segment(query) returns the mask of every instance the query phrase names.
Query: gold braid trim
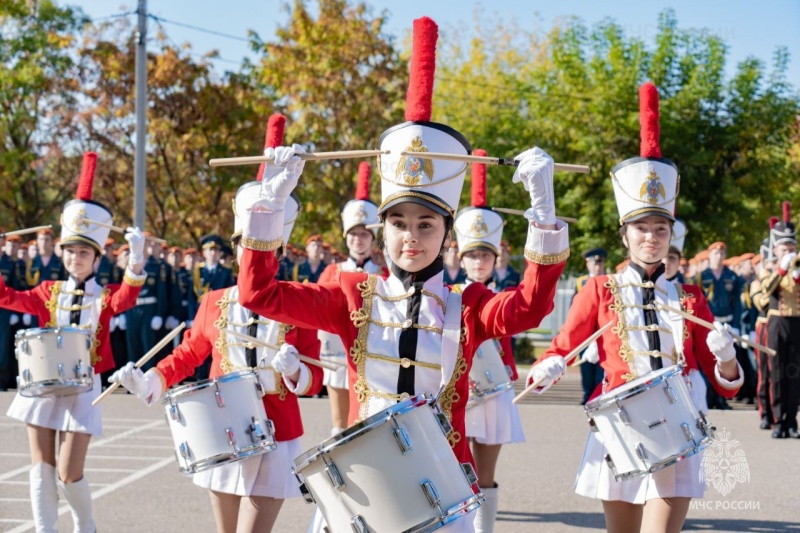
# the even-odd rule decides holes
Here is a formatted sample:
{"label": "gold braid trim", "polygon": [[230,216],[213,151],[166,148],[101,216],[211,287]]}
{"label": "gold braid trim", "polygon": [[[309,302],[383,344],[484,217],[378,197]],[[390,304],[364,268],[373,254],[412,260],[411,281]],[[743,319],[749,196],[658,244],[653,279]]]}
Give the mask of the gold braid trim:
{"label": "gold braid trim", "polygon": [[609,309],[617,315],[618,322],[611,330],[613,334],[617,335],[621,342],[619,353],[620,357],[628,364],[630,372],[624,374],[623,378],[626,382],[635,379],[637,375],[634,359],[634,352],[631,347],[628,335],[628,328],[624,314],[625,304],[623,304],[616,278],[610,275],[608,279],[604,284],[614,297],[614,302],[609,305]]}
{"label": "gold braid trim", "polygon": [[[448,420],[452,421],[452,405],[460,400],[460,395],[456,389],[456,384],[460,379],[468,370],[468,365],[466,360],[463,355],[463,344],[466,334],[466,329],[462,327],[461,338],[458,347],[458,353],[456,362],[452,376],[440,396],[439,402],[445,415]],[[456,444],[462,440],[462,436],[458,431],[452,430],[447,437],[451,447],[455,447]]]}
{"label": "gold braid trim", "polygon": [[223,373],[226,374],[236,371],[235,365],[233,365],[228,356],[228,342],[226,332],[228,325],[228,311],[229,305],[233,300],[229,298],[232,288],[227,288],[216,304],[220,309],[220,315],[214,323],[214,327],[218,330],[219,334],[214,344],[215,349],[219,352],[221,356],[220,367]]}
{"label": "gold braid trim", "polygon": [[[92,366],[95,366],[97,362],[102,361],[102,357],[97,355],[97,353],[101,343],[100,338],[100,334],[103,328],[102,324],[98,321],[97,327],[95,329],[92,334],[92,340],[90,352],[90,359]],[[100,296],[101,306],[100,312],[106,309],[108,305],[110,290],[106,288],[102,288]]]}
{"label": "gold braid trim", "polygon": [[249,237],[242,237],[240,244],[246,248],[257,251],[272,251],[276,250],[283,245],[283,241],[282,237],[268,241],[264,241]]}
{"label": "gold braid trim", "polygon": [[46,327],[57,327],[57,312],[58,302],[57,298],[61,291],[62,281],[57,281],[50,287],[51,295],[49,300],[45,302],[45,306],[50,312],[50,320],[47,322]]}
{"label": "gold braid trim", "polygon": [[[374,295],[384,301],[395,302],[407,299],[411,297],[415,293],[411,291],[405,294],[396,296],[390,296],[381,294],[377,292]],[[432,292],[426,289],[422,289],[420,293],[424,295],[434,299],[438,303],[442,309],[446,312],[445,304],[443,300],[439,296]]]}
{"label": "gold braid trim", "polygon": [[33,260],[29,259],[26,265],[25,275],[28,286],[32,288],[39,284],[40,276],[40,270],[36,270],[32,276],[31,274],[31,269]]}
{"label": "gold braid trim", "polygon": [[146,281],[146,274],[143,270],[145,276],[140,279],[135,279],[128,274],[128,270],[126,267],[125,273],[123,277],[123,282],[132,287],[140,287],[144,285]]}
{"label": "gold braid trim", "polygon": [[370,275],[356,286],[361,293],[362,307],[357,311],[351,312],[351,319],[358,330],[358,335],[350,351],[350,355],[357,367],[357,380],[353,387],[357,400],[360,404],[359,417],[362,421],[367,415],[367,403],[371,392],[368,385],[365,374],[365,369],[367,357],[367,339],[370,321],[363,318],[370,318],[372,311],[372,299],[377,283],[377,276]]}
{"label": "gold braid trim", "polygon": [[543,265],[551,265],[560,263],[566,261],[570,254],[570,249],[568,248],[561,252],[552,254],[541,253],[525,248],[524,253],[525,258],[535,263]]}
{"label": "gold braid trim", "polygon": [[[678,291],[681,310],[689,314],[694,314],[694,311],[687,309],[686,301],[689,299],[689,295],[681,286],[677,286]],[[684,340],[687,340],[689,337],[689,333],[686,320],[683,320],[683,330],[682,335]]]}
{"label": "gold braid trim", "polygon": [[441,370],[441,366],[437,364],[417,361],[406,358],[395,358],[377,354],[370,353],[366,353],[363,355],[367,358],[375,360],[398,365],[404,368],[408,368],[412,366],[431,369],[434,370]]}
{"label": "gold braid trim", "polygon": [[200,269],[205,263],[201,262],[194,265],[193,274],[193,289],[196,296],[198,300],[198,302],[202,299],[204,295],[208,293],[210,289],[210,283],[204,285],[202,282],[202,278],[200,274]]}

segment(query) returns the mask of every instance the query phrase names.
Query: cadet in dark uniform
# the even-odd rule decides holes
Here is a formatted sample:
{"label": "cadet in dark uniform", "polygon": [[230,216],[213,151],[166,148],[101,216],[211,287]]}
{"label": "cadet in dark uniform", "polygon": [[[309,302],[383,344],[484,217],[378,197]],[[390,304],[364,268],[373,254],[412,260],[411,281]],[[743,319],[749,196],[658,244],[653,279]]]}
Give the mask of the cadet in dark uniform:
{"label": "cadet in dark uniform", "polygon": [[502,241],[499,250],[500,254],[497,258],[493,275],[493,281],[498,292],[519,285],[521,279],[519,273],[510,265],[511,253],[511,247],[506,241]]}
{"label": "cadet in dark uniform", "polygon": [[[65,272],[61,260],[54,251],[54,235],[52,229],[48,228],[37,231],[37,242],[38,254],[26,264],[25,283],[27,289],[32,289],[39,285],[41,282],[51,280],[53,281],[66,279]],[[23,325],[26,327],[38,327],[38,321],[36,317],[29,314],[24,314],[22,318]]]}
{"label": "cadet in dark uniform", "polygon": [[[145,261],[144,272],[147,277],[137,299],[136,306],[125,312],[125,319],[127,327],[126,334],[129,361],[136,361],[158,342],[158,335],[168,314],[169,296],[168,292],[169,288],[168,265],[153,255],[154,248],[149,244],[153,241],[148,241],[145,249],[148,256]],[[154,356],[142,369],[147,370],[158,362]],[[145,236],[151,236],[146,231]]]}
{"label": "cadet in dark uniform", "polygon": [[[113,317],[110,323],[110,342],[116,368],[120,368],[126,364],[129,360],[127,340],[127,318],[125,312]],[[124,275],[125,270],[127,267],[130,247],[127,243],[112,252],[112,256],[114,263],[114,271]],[[111,278],[116,278],[118,274],[114,274]]]}
{"label": "cadet in dark uniform", "polygon": [[456,240],[452,239],[448,236],[445,243],[445,250],[443,255],[444,269],[444,275],[443,279],[445,285],[453,285],[465,283],[467,280],[466,272],[461,267],[461,262],[458,256],[458,245]]}
{"label": "cadet in dark uniform", "polygon": [[[596,343],[591,343],[582,353],[582,358],[586,360],[580,365],[583,392],[582,405],[586,403],[597,387],[602,381],[605,373],[599,363],[599,355],[598,348]],[[583,252],[582,255],[585,261],[588,273],[578,278],[576,284],[576,295],[581,291],[586,282],[589,278],[605,274],[605,263],[607,256],[606,250],[602,248],[594,248]]]}
{"label": "cadet in dark uniform", "polygon": [[123,270],[117,267],[114,255],[114,248],[115,241],[112,239],[107,239],[104,248],[104,255],[101,256],[96,268],[95,278],[99,285],[104,287],[110,283],[118,284],[122,282],[122,278],[124,274]]}
{"label": "cadet in dark uniform", "polygon": [[[18,314],[3,308],[0,312],[0,392],[15,386],[15,374],[14,366],[15,359],[13,338],[11,334],[19,322],[20,318]],[[4,229],[0,228],[0,272],[6,285],[21,291],[21,281],[19,277],[19,262],[16,256],[12,256],[7,253],[7,242]]]}
{"label": "cadet in dark uniform", "polygon": [[312,235],[306,241],[306,249],[307,257],[305,262],[294,264],[292,281],[316,283],[327,265],[324,261],[325,253],[321,235]]}
{"label": "cadet in dark uniform", "polygon": [[[709,307],[715,318],[715,322],[729,326],[734,333],[739,334],[741,330],[742,303],[741,298],[743,287],[742,279],[723,264],[727,251],[725,242],[715,242],[708,248],[709,260],[709,267],[698,274],[696,284],[701,287],[707,299]],[[739,392],[746,398],[748,403],[754,403],[755,393],[755,377],[753,368],[746,351],[740,345],[736,344],[737,360],[744,371],[744,384]],[[730,409],[727,403],[710,385],[707,389],[708,408]]]}

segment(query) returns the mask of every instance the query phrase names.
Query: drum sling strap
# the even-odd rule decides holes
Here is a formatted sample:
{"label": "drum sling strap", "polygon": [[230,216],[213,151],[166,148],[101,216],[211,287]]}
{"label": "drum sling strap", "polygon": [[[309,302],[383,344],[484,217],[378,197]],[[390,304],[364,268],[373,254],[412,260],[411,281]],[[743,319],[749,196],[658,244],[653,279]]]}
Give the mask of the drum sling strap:
{"label": "drum sling strap", "polygon": [[446,305],[442,337],[441,370],[442,374],[442,380],[440,384],[440,391],[444,389],[450,381],[456,366],[458,358],[461,328],[461,310],[462,294],[451,291],[448,296]]}

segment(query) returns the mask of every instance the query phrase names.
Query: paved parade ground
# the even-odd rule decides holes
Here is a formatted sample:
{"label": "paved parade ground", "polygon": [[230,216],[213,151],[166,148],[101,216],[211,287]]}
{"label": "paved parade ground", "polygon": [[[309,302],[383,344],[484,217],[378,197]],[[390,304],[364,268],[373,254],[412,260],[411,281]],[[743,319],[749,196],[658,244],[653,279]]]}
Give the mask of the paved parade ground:
{"label": "paved parade ground", "polygon": [[[133,396],[117,393],[103,403],[104,436],[93,439],[85,468],[93,493],[98,531],[119,533],[152,531],[201,533],[216,531],[206,492],[180,474],[172,450],[170,434],[160,407],[147,408]],[[538,401],[521,405],[521,414],[528,442],[506,447],[500,458],[497,479],[501,488],[497,532],[603,531],[604,525],[601,503],[574,495],[571,486],[582,452],[587,430],[586,418],[580,406],[555,401],[560,384],[553,389],[553,402]],[[771,532],[800,530],[800,440],[772,440],[767,432],[758,430],[758,415],[751,410],[713,411],[710,417],[724,446],[716,450],[718,472],[730,472],[728,464],[746,462],[749,477],[723,476],[710,482],[705,500],[694,501],[687,521],[686,530]],[[24,425],[3,416],[0,423],[0,532],[33,531],[28,493],[29,457]],[[302,440],[304,450],[324,439],[329,433],[328,399],[302,399],[301,405],[306,433]],[[275,528],[275,532],[304,533],[313,509],[299,498],[285,503]],[[59,531],[71,531],[72,524],[66,502],[61,499]],[[4,414],[13,397],[13,392],[0,393],[0,408]]]}

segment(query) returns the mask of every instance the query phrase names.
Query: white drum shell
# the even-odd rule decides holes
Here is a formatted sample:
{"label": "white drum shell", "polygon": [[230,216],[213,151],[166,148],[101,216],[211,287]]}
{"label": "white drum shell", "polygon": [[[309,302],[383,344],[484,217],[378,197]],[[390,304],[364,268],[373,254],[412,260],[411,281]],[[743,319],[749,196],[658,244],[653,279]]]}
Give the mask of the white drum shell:
{"label": "white drum shell", "polygon": [[[316,450],[328,450],[310,456],[308,451],[296,460],[296,473],[301,475],[324,517],[330,532],[351,533],[354,529],[351,521],[357,514],[363,518],[370,531],[389,532],[434,530],[443,525],[439,511],[431,505],[421,487],[422,482],[429,481],[434,484],[440,498],[440,506],[443,511],[453,510],[448,522],[477,508],[483,500],[482,495],[476,495],[449,444],[432,408],[427,403],[394,417],[399,427],[405,430],[413,446],[404,455],[392,431],[395,426],[388,416],[386,422],[351,437],[346,432],[319,445]],[[344,480],[344,486],[338,489],[334,487],[326,471],[327,463],[333,463]],[[339,442],[330,447],[327,443],[340,438]],[[429,527],[419,527],[423,523]]]}
{"label": "white drum shell", "polygon": [[[253,455],[268,452],[276,448],[272,426],[267,416],[255,374],[250,371],[242,371],[176,388],[167,392],[163,400],[166,418],[172,434],[175,452],[182,473],[191,474],[222,464],[244,459]],[[254,418],[266,437],[256,443],[251,437],[251,426]],[[228,428],[233,433],[236,449],[229,443]],[[222,406],[217,403],[218,391]]]}
{"label": "white drum shell", "polygon": [[704,414],[700,413],[692,401],[687,380],[683,375],[680,367],[673,366],[655,371],[615,389],[586,404],[586,410],[593,430],[597,431],[613,463],[612,470],[618,480],[642,475],[662,469],[705,448],[711,441]]}
{"label": "white drum shell", "polygon": [[469,375],[470,383],[470,404],[487,400],[506,390],[513,388],[513,384],[510,378],[509,373],[500,355],[501,349],[498,341],[493,338],[481,344],[475,353]]}
{"label": "white drum shell", "polygon": [[89,331],[80,328],[64,327],[62,328],[32,328],[18,332],[15,339],[15,351],[19,368],[18,387],[21,395],[30,397],[45,396],[64,396],[77,394],[91,390],[93,386],[93,368],[90,363],[91,336]]}

